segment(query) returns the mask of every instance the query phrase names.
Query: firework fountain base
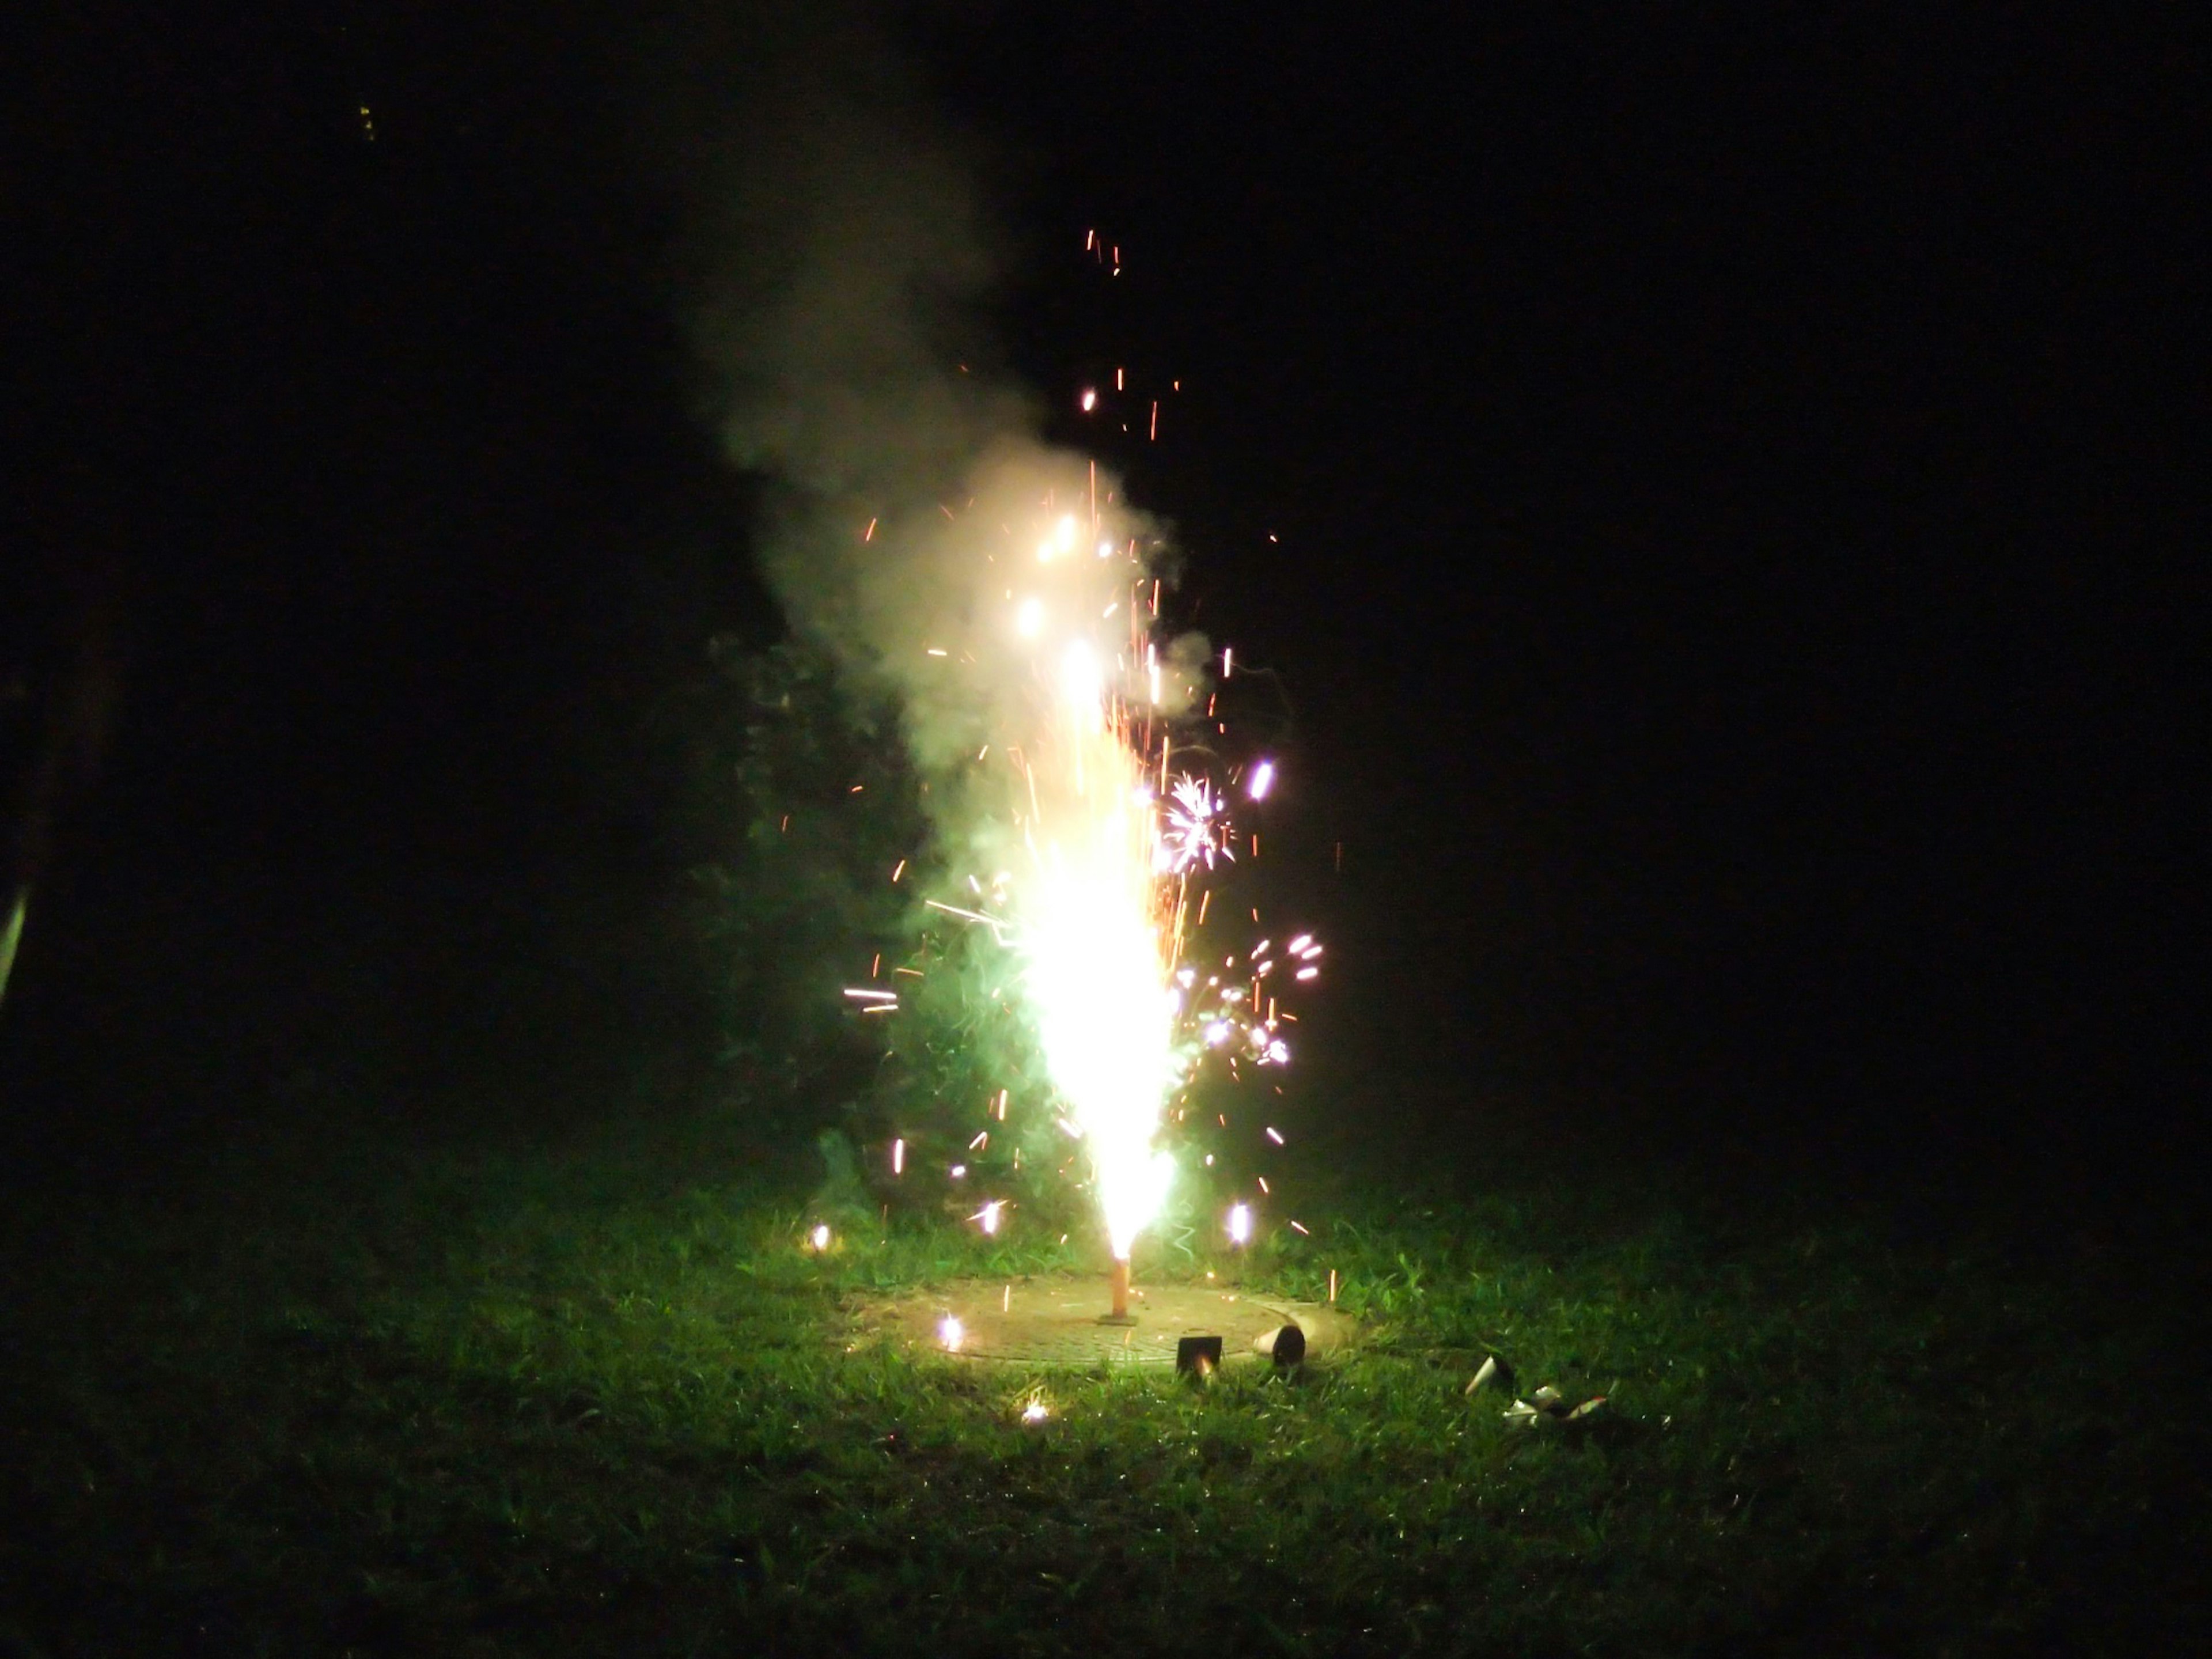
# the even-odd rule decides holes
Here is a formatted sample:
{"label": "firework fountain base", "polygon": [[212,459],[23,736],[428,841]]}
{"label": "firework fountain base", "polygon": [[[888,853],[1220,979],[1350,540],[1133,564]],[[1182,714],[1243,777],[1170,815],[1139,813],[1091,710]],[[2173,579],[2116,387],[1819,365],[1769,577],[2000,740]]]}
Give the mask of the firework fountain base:
{"label": "firework fountain base", "polygon": [[1133,1326],[1137,1321],[1130,1310],[1130,1263],[1127,1258],[1116,1258],[1113,1262],[1109,1274],[1109,1310],[1098,1319],[1102,1325],[1121,1327]]}
{"label": "firework fountain base", "polygon": [[[1351,1342],[1356,1328],[1331,1307],[1206,1284],[1150,1285],[1130,1290],[1130,1322],[1109,1325],[1097,1311],[1111,1288],[1095,1278],[1056,1277],[1021,1279],[967,1279],[862,1308],[855,1342],[872,1340],[932,1351],[966,1363],[1057,1369],[1135,1366],[1173,1371],[1179,1341],[1188,1336],[1219,1335],[1225,1362],[1232,1364],[1274,1363],[1254,1344],[1290,1323],[1301,1328],[1304,1359],[1325,1358]],[[945,1339],[957,1321],[957,1345]]]}

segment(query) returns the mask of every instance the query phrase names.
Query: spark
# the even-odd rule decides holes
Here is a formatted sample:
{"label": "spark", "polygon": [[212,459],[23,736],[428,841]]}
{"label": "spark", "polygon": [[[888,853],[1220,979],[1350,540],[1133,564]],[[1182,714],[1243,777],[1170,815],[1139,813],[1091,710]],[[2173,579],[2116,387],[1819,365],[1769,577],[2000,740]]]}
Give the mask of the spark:
{"label": "spark", "polygon": [[827,1251],[832,1241],[832,1231],[827,1224],[817,1224],[810,1233],[810,1244],[811,1249],[817,1252]]}
{"label": "spark", "polygon": [[925,900],[925,906],[989,927],[1002,944],[1006,939],[1005,925],[1000,919],[983,913],[943,903],[935,900]]}
{"label": "spark", "polygon": [[1252,1213],[1249,1205],[1241,1202],[1231,1206],[1226,1221],[1227,1236],[1233,1243],[1240,1247],[1249,1243],[1252,1230]]}
{"label": "spark", "polygon": [[1217,818],[1223,805],[1203,780],[1186,775],[1177,779],[1171,791],[1173,804],[1168,810],[1166,828],[1160,847],[1161,868],[1179,874],[1200,863],[1210,871],[1218,858],[1235,858],[1228,842],[1230,827]]}
{"label": "spark", "polygon": [[957,1317],[948,1314],[940,1320],[938,1328],[938,1334],[941,1344],[947,1352],[955,1352],[959,1351],[965,1336],[964,1326]]}
{"label": "spark", "polygon": [[902,1175],[906,1146],[903,1138],[895,1139],[892,1151],[892,1170],[895,1176]]}
{"label": "spark", "polygon": [[995,1236],[999,1231],[1005,1207],[1004,1200],[988,1200],[971,1219],[976,1220],[985,1236]]}
{"label": "spark", "polygon": [[1247,792],[1250,799],[1256,800],[1264,799],[1271,789],[1275,775],[1275,767],[1273,760],[1263,760],[1253,769],[1247,784]]}
{"label": "spark", "polygon": [[1050,1414],[1048,1408],[1041,1398],[1033,1398],[1026,1403],[1022,1413],[1022,1420],[1026,1424],[1039,1424],[1047,1420]]}

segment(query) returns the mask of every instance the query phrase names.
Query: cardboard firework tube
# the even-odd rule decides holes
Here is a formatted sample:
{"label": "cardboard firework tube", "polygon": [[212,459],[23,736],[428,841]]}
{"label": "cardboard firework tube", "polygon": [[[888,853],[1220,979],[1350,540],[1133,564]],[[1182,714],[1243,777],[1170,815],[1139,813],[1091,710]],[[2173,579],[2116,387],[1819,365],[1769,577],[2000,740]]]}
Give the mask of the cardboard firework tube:
{"label": "cardboard firework tube", "polygon": [[1179,1339],[1176,1355],[1177,1373],[1194,1375],[1201,1380],[1206,1380],[1219,1368],[1222,1356],[1222,1339],[1217,1335],[1204,1336],[1185,1336]]}
{"label": "cardboard firework tube", "polygon": [[1114,1259],[1109,1275],[1109,1285],[1111,1299],[1110,1317],[1117,1322],[1129,1320],[1130,1261],[1126,1257],[1118,1256]]}

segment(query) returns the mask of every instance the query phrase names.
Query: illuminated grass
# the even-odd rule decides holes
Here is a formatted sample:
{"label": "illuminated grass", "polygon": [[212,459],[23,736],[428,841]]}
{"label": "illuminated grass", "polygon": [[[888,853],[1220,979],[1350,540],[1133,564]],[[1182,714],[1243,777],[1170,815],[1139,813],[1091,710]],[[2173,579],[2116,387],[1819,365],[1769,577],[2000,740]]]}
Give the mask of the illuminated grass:
{"label": "illuminated grass", "polygon": [[[681,1137],[629,1155],[483,1156],[378,1177],[240,1170],[197,1199],[78,1218],[18,1212],[6,1255],[15,1283],[0,1355],[18,1426],[2,1463],[15,1522],[0,1547],[1,1629],[43,1651],[1054,1652],[1111,1642],[1121,1651],[1992,1651],[2052,1644],[2092,1651],[2199,1631],[2181,1587],[2206,1540],[2185,1463],[2204,1438],[2146,1390],[2117,1411],[2113,1388],[2155,1376],[2170,1309],[2132,1261],[2060,1252],[2023,1263],[1965,1249],[1901,1248],[1867,1227],[1743,1226],[1732,1243],[1667,1213],[1553,1190],[1469,1202],[1345,1200],[1255,1255],[1252,1282],[1310,1297],[1338,1270],[1344,1306],[1371,1322],[1360,1352],[1287,1381],[1233,1370],[1206,1390],[1158,1376],[1025,1376],[874,1346],[848,1353],[842,1307],[864,1291],[1066,1265],[1058,1246],[918,1227],[801,1250],[803,1182],[732,1179],[729,1154]],[[1492,1350],[1534,1384],[1612,1395],[1613,1411],[1583,1434],[1516,1430],[1462,1385]],[[1042,1388],[1053,1416],[1024,1426],[1019,1410]]]}

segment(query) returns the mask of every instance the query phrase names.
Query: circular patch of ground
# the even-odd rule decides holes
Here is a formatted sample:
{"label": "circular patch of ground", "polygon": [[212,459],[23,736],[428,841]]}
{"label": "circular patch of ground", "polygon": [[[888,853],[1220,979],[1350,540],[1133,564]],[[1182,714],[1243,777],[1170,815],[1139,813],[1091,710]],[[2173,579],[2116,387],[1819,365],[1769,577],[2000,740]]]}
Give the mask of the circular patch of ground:
{"label": "circular patch of ground", "polygon": [[[1211,1285],[1138,1285],[1131,1293],[1133,1324],[1121,1327],[1100,1322],[1110,1305],[1107,1284],[1103,1277],[962,1280],[865,1304],[860,1312],[862,1332],[975,1362],[1056,1368],[1128,1365],[1173,1367],[1179,1340],[1186,1336],[1220,1336],[1224,1362],[1258,1359],[1253,1340],[1290,1322],[1300,1326],[1310,1356],[1342,1347],[1352,1333],[1351,1322],[1323,1305]],[[957,1338],[947,1320],[957,1320]]]}

